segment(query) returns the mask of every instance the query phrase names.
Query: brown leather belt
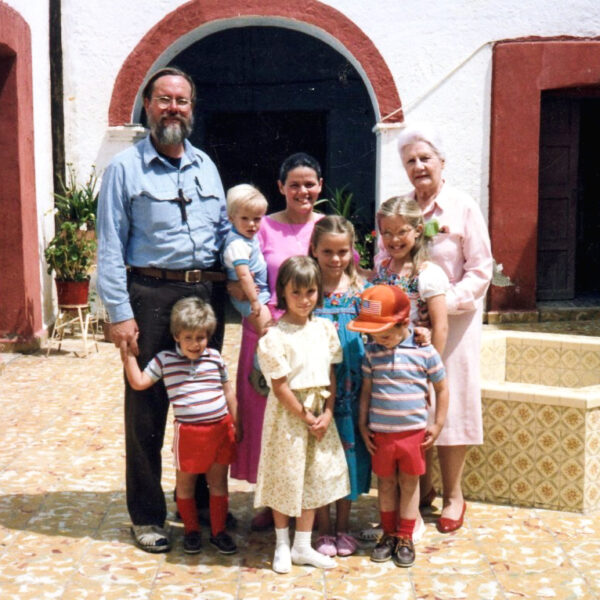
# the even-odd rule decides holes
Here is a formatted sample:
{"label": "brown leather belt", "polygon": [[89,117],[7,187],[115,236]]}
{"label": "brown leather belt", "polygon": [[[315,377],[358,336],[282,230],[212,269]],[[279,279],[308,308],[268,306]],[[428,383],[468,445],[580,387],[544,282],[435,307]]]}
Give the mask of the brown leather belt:
{"label": "brown leather belt", "polygon": [[138,267],[130,266],[128,268],[131,273],[156,279],[171,281],[178,281],[188,283],[196,283],[204,281],[218,282],[226,280],[226,274],[222,272],[211,271],[199,269],[189,270],[175,270],[163,269],[152,267]]}

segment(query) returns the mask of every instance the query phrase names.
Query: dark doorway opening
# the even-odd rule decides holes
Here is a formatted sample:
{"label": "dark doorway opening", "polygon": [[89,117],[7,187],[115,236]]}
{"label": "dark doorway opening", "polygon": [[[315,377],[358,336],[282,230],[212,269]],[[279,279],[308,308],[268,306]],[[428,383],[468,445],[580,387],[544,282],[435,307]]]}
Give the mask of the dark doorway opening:
{"label": "dark doorway opening", "polygon": [[172,63],[191,74],[198,88],[193,143],[207,152],[216,162],[225,186],[253,181],[269,199],[269,213],[283,206],[276,184],[279,167],[283,159],[291,153],[304,151],[314,155],[322,165],[325,188],[322,195],[330,198],[330,191],[343,187],[352,194],[366,219],[373,220],[375,199],[375,136],[372,130],[376,120],[368,90],[358,72],[344,56],[319,39],[291,29],[269,26],[251,26],[227,29],[208,36],[191,45],[174,58]]}
{"label": "dark doorway opening", "polygon": [[205,142],[219,167],[225,189],[242,182],[252,183],[270,199],[269,208],[270,212],[283,209],[285,202],[278,190],[276,179],[277,172],[282,161],[289,155],[301,148],[316,158],[324,169],[326,162],[326,117],[325,112],[295,111],[266,112],[213,112],[205,115]]}
{"label": "dark doorway opening", "polygon": [[598,147],[600,136],[600,97],[582,99],[581,104],[581,139],[579,157],[581,183],[579,198],[576,259],[576,292],[578,296],[594,295],[600,299],[600,166]]}
{"label": "dark doorway opening", "polygon": [[600,90],[592,89],[547,91],[542,95],[540,133],[540,168],[539,191],[537,294],[537,300],[579,301],[600,304],[600,279],[598,275],[600,267],[600,168],[597,149],[600,132]]}

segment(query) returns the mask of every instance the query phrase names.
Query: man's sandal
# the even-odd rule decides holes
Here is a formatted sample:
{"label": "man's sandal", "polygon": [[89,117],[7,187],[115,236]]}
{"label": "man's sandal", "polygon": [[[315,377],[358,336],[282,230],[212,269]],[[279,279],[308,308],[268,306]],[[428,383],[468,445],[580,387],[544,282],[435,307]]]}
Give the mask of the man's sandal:
{"label": "man's sandal", "polygon": [[150,553],[159,553],[168,552],[171,548],[170,542],[167,532],[161,527],[154,525],[132,525],[130,531],[136,545],[141,549]]}

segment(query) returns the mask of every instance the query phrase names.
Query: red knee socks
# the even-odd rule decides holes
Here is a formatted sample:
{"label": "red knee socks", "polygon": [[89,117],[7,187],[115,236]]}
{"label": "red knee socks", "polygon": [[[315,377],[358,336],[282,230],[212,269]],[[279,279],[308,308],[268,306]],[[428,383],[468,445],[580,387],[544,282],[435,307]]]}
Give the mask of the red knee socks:
{"label": "red knee socks", "polygon": [[189,533],[193,531],[199,531],[200,527],[199,526],[198,516],[195,499],[193,498],[181,498],[177,496],[176,501],[177,507],[182,519],[184,526],[184,532]]}
{"label": "red knee socks", "polygon": [[407,519],[399,518],[398,530],[395,536],[405,538],[412,540],[412,535],[415,527],[416,519]]}
{"label": "red knee socks", "polygon": [[211,494],[209,500],[209,507],[211,526],[211,532],[213,536],[225,530],[226,519],[228,510],[228,495],[218,496]]}

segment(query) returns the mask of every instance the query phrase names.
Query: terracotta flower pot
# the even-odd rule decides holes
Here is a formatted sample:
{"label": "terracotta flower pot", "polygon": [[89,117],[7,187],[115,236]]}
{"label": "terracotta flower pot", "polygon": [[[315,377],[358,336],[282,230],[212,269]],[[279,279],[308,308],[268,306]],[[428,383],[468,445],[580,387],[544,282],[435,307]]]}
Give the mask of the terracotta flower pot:
{"label": "terracotta flower pot", "polygon": [[69,281],[55,280],[57,289],[58,303],[59,306],[72,305],[84,305],[88,304],[89,280],[79,281]]}

